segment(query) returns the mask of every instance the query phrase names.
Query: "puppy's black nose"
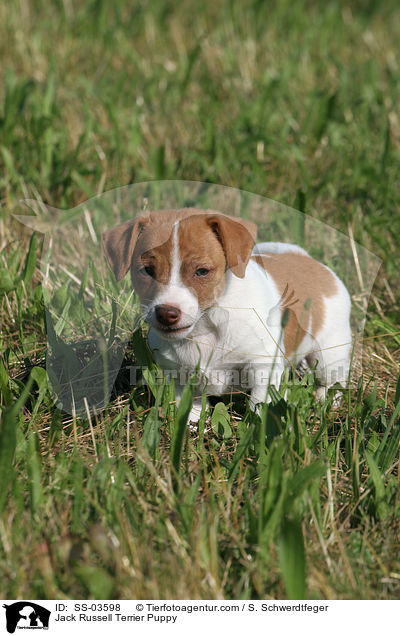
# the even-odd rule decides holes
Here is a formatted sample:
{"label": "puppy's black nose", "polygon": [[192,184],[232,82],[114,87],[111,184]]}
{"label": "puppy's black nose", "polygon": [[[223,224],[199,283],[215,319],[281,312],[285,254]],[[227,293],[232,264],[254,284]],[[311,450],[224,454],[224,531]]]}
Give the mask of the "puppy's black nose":
{"label": "puppy's black nose", "polygon": [[170,305],[166,305],[156,305],[155,310],[156,317],[160,324],[167,326],[171,326],[178,322],[181,315],[181,311],[177,308]]}

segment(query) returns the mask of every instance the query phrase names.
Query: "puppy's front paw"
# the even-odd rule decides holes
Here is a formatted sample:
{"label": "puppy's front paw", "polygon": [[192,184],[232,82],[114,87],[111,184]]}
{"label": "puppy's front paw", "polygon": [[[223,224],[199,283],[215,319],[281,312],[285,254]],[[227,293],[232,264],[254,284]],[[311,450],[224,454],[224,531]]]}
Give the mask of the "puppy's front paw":
{"label": "puppy's front paw", "polygon": [[[200,399],[195,399],[188,417],[188,424],[191,425],[189,424],[195,425],[195,428],[197,428],[197,425],[200,419],[202,411],[202,400]],[[207,409],[209,405],[207,400],[205,405],[205,409]]]}
{"label": "puppy's front paw", "polygon": [[262,409],[261,409],[263,402],[254,402],[250,397],[249,402],[249,409],[254,413],[259,416],[261,416]]}
{"label": "puppy's front paw", "polygon": [[[322,403],[327,399],[328,395],[328,387],[320,386],[315,389],[314,394],[317,400]],[[339,389],[334,395],[332,405],[334,409],[338,408],[342,402],[343,396],[343,390]]]}
{"label": "puppy's front paw", "polygon": [[197,424],[200,418],[202,410],[201,404],[199,405],[194,404],[189,414],[188,418],[188,422],[192,423],[193,424]]}

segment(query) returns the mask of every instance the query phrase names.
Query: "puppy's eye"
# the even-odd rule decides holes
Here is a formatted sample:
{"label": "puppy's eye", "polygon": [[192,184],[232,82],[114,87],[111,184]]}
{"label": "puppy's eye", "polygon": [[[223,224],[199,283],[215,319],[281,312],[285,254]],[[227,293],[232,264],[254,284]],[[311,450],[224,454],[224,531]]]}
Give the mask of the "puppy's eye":
{"label": "puppy's eye", "polygon": [[149,277],[154,277],[155,273],[155,270],[153,266],[151,265],[147,265],[149,266],[144,266],[144,267],[140,269],[140,273],[146,275],[151,276]]}
{"label": "puppy's eye", "polygon": [[195,276],[199,277],[203,277],[207,275],[210,271],[209,269],[205,268],[198,268],[195,273]]}

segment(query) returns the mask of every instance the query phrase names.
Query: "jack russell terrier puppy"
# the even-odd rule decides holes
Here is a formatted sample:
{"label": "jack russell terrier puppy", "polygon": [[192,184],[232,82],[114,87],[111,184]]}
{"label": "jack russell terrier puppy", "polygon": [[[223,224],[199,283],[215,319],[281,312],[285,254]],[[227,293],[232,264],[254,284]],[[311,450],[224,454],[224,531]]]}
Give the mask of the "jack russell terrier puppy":
{"label": "jack russell terrier puppy", "polygon": [[[301,248],[295,245],[279,243],[262,243],[255,245],[256,227],[252,222],[227,216],[215,210],[184,209],[150,212],[106,231],[103,236],[105,255],[118,282],[130,271],[133,288],[139,297],[146,320],[150,327],[148,342],[158,364],[169,372],[183,369],[201,374],[200,396],[195,398],[189,420],[197,422],[201,412],[201,393],[205,386],[207,395],[219,395],[245,383],[250,390],[250,407],[255,411],[257,404],[269,399],[268,390],[271,385],[278,388],[285,365],[297,366],[304,361],[315,371],[318,386],[316,393],[319,399],[324,398],[328,387],[338,382],[345,388],[348,374],[351,346],[350,313],[350,297],[342,281],[327,267],[313,259]],[[187,377],[180,383],[176,381],[176,399],[178,404]]]}

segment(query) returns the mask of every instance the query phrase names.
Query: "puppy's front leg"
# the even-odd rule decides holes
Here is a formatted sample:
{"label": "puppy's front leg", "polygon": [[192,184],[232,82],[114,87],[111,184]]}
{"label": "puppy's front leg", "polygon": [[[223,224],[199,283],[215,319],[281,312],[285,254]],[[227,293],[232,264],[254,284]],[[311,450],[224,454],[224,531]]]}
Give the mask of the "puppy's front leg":
{"label": "puppy's front leg", "polygon": [[[192,422],[193,423],[197,423],[200,418],[202,410],[202,397],[197,397],[193,399],[192,407],[188,419],[188,423]],[[181,385],[176,385],[175,390],[176,406],[178,407],[181,400],[184,387]],[[207,398],[205,408],[208,408],[209,403]]]}
{"label": "puppy's front leg", "polygon": [[280,364],[275,364],[271,370],[271,366],[255,366],[250,369],[250,375],[252,378],[252,385],[249,403],[250,409],[254,412],[259,413],[258,405],[265,402],[269,403],[271,401],[271,397],[268,393],[269,386],[274,386],[278,391],[280,384],[281,378],[283,371],[283,366]]}

